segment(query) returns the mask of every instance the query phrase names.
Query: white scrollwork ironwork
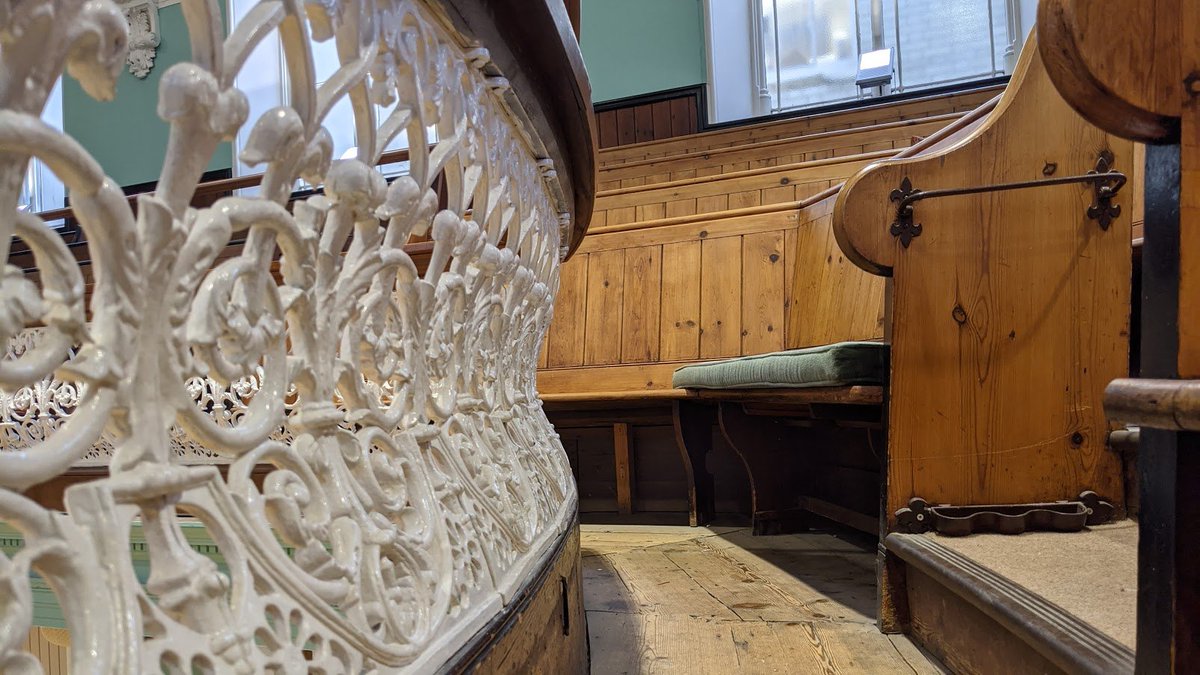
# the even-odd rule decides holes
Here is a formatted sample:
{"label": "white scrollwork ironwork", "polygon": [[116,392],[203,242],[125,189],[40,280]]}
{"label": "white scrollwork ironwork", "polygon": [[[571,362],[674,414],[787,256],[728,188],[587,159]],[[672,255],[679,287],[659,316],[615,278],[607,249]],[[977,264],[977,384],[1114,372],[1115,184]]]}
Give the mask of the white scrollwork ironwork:
{"label": "white scrollwork ironwork", "polygon": [[[0,333],[8,352],[0,362],[0,520],[22,532],[25,545],[12,556],[0,555],[0,673],[41,672],[22,644],[31,625],[30,574],[39,574],[56,593],[69,630],[73,672],[361,673],[429,670],[442,664],[511,599],[574,518],[576,495],[567,459],[536,395],[536,362],[558,284],[562,193],[549,161],[534,154],[536,136],[509,105],[485,51],[454,30],[432,0],[264,0],[227,32],[213,0],[184,0],[193,58],[162,73],[157,111],[171,128],[157,190],[139,197],[135,211],[93,158],[73,139],[39,121],[41,109],[60,72],[75,77],[90,96],[109,99],[128,54],[128,25],[112,0],[30,0],[0,8],[0,248],[8,262],[0,279]],[[90,291],[78,258],[41,219],[17,209],[21,177],[36,156],[66,183],[90,258]],[[245,125],[253,129],[240,159],[265,171],[258,197],[225,197],[207,208],[188,203],[214,151]],[[289,102],[252,121],[234,78],[255,46],[277,32],[287,64]],[[109,465],[108,475],[74,483],[65,492],[66,512],[51,511],[21,493],[89,461]],[[357,157],[333,161],[331,136],[321,124],[335,103],[348,99],[355,110]],[[374,165],[399,134],[409,141],[411,173],[388,183]],[[190,548],[180,530],[184,521],[202,523],[224,557],[224,568]],[[341,67],[318,87],[314,79],[313,41],[335,40]],[[141,583],[130,565],[130,527],[137,522],[145,538],[151,574]],[[36,259],[36,278],[10,261],[17,241]],[[287,206],[298,178],[324,190]],[[421,266],[407,245],[425,237],[433,244]],[[432,188],[441,175],[444,197]]]}

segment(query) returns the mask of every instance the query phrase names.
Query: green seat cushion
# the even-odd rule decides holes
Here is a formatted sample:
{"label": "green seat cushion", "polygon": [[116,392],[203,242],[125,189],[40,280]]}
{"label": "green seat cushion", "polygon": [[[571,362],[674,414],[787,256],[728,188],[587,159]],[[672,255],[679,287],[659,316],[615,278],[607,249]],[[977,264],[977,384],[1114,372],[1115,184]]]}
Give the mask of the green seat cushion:
{"label": "green seat cushion", "polygon": [[842,342],[822,346],[756,355],[682,367],[674,371],[673,384],[675,388],[698,389],[805,388],[856,385],[882,385],[886,374],[888,345],[878,342]]}

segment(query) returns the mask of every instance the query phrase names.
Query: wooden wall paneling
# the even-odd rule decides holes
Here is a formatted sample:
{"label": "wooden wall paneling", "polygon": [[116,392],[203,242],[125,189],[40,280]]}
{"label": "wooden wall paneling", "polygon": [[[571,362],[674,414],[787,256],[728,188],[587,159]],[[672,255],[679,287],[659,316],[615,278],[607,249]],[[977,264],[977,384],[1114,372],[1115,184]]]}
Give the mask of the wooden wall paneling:
{"label": "wooden wall paneling", "polygon": [[625,250],[622,310],[622,316],[620,324],[621,363],[633,363],[655,361],[660,357],[660,306],[663,282],[662,273],[662,246],[647,246]]}
{"label": "wooden wall paneling", "polygon": [[617,511],[617,482],[613,458],[612,427],[586,428],[563,427],[557,429],[565,444],[570,443],[576,450],[576,473],[579,495],[579,508],[581,513],[612,512]]}
{"label": "wooden wall paneling", "polygon": [[588,254],[578,253],[560,267],[560,285],[555,304],[555,313],[547,338],[547,367],[578,366],[584,364],[584,337],[586,322],[587,280],[588,272]]}
{"label": "wooden wall paneling", "polygon": [[597,207],[597,212],[606,212],[606,223],[609,225],[615,225],[634,222],[637,222],[636,211],[636,206],[626,206],[628,207],[612,208],[605,211]]}
{"label": "wooden wall paneling", "polygon": [[618,145],[624,145],[631,144],[636,142],[636,114],[634,108],[623,108],[616,111]]}
{"label": "wooden wall paneling", "polygon": [[588,269],[586,285],[586,308],[584,338],[584,365],[616,364],[621,360],[621,327],[625,250],[615,250],[595,253],[588,255]]}
{"label": "wooden wall paneling", "polygon": [[742,236],[742,283],[741,354],[756,354],[782,350],[784,342],[785,286],[785,235],[783,231],[775,231]]}
{"label": "wooden wall paneling", "polygon": [[730,193],[728,196],[728,208],[732,209],[744,208],[761,205],[762,201],[761,189],[748,190]]}
{"label": "wooden wall paneling", "polygon": [[[693,101],[703,94],[703,86],[660,92],[598,104],[594,109],[600,131],[600,148],[605,149],[614,149],[619,146],[650,143],[697,132],[701,125],[697,106],[688,104],[689,99]],[[675,118],[676,109],[679,117]]]}
{"label": "wooden wall paneling", "polygon": [[601,112],[596,114],[597,123],[599,135],[599,144],[601,148],[606,148],[618,145],[619,141],[619,137],[617,125],[617,111],[614,110]]}
{"label": "wooden wall paneling", "polygon": [[653,134],[655,139],[662,139],[671,137],[674,135],[671,124],[671,113],[670,111],[671,103],[668,99],[651,104],[651,110]]}
{"label": "wooden wall paneling", "polygon": [[664,204],[669,201],[718,195],[729,195],[752,190],[757,191],[778,186],[807,184],[833,180],[842,181],[873,161],[889,158],[892,154],[888,152],[809,162],[702,177],[651,185],[637,186],[597,194],[596,210],[610,210],[647,204]]}
{"label": "wooden wall paneling", "polygon": [[701,316],[700,353],[702,358],[716,358],[736,356],[741,353],[741,311],[742,295],[741,264],[742,244],[741,237],[706,238],[701,244]]}
{"label": "wooden wall paneling", "polygon": [[797,200],[796,195],[796,185],[789,183],[789,184],[766,188],[761,191],[761,202],[764,204],[771,204],[788,202]]}
{"label": "wooden wall paneling", "polygon": [[691,108],[685,99],[680,98],[670,101],[670,107],[669,114],[671,129],[671,136],[675,137],[693,134],[698,130],[691,112]]}
{"label": "wooden wall paneling", "polygon": [[728,193],[715,195],[701,196],[696,198],[697,213],[713,213],[730,209]]}
{"label": "wooden wall paneling", "polygon": [[636,142],[643,142],[655,140],[653,113],[651,104],[634,106],[635,128],[635,134]]}
{"label": "wooden wall paneling", "polygon": [[794,301],[796,270],[796,263],[798,256],[798,250],[799,232],[798,228],[790,228],[785,230],[784,253],[785,296],[783,305],[784,309],[784,347],[790,349],[794,343],[793,335],[796,329],[793,325],[793,321],[799,322],[803,320],[803,317],[793,318],[792,306]]}
{"label": "wooden wall paneling", "polygon": [[701,257],[701,241],[695,240],[664,244],[662,248],[662,274],[660,328],[660,358],[664,361],[675,361],[699,358]]}

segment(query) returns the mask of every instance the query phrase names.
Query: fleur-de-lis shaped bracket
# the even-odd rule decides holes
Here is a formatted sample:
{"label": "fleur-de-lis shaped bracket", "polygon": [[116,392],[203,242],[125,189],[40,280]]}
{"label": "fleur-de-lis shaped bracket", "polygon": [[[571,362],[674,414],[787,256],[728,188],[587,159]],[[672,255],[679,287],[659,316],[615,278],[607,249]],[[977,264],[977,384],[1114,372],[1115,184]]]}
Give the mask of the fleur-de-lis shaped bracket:
{"label": "fleur-de-lis shaped bracket", "polygon": [[[1125,180],[1124,176],[1112,170],[1113,155],[1106,150],[1101,152],[1094,170],[1089,171],[1087,175],[1094,175],[1098,177],[1094,184],[1094,196],[1092,205],[1088,207],[1086,214],[1088,218],[1097,221],[1101,229],[1107,231],[1112,222],[1121,214],[1121,207],[1112,203],[1113,198]],[[1112,174],[1112,179],[1108,181],[1100,180],[1108,174]]]}
{"label": "fleur-de-lis shaped bracket", "polygon": [[890,225],[890,233],[894,236],[899,238],[903,247],[908,248],[912,240],[921,235],[923,227],[920,223],[914,223],[914,209],[912,203],[905,203],[906,198],[921,191],[912,187],[910,179],[906,175],[899,186],[890,193],[890,201],[899,204],[895,221]]}

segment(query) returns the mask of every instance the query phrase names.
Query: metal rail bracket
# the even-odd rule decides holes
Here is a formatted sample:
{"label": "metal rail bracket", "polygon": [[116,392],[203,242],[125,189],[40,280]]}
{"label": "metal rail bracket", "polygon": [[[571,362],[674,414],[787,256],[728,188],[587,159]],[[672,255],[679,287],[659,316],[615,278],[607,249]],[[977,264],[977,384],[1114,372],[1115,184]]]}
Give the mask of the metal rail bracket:
{"label": "metal rail bracket", "polygon": [[1126,175],[1113,169],[1113,155],[1105,149],[1099,155],[1094,169],[1086,174],[1037,180],[967,187],[925,190],[914,188],[909,177],[905,176],[898,187],[890,193],[890,201],[897,204],[896,217],[889,229],[890,233],[899,240],[904,248],[908,248],[913,240],[922,234],[923,226],[915,221],[914,203],[926,199],[1082,183],[1090,184],[1093,188],[1093,202],[1085,211],[1088,218],[1097,222],[1101,229],[1107,231],[1113,220],[1121,214],[1121,206],[1113,203],[1113,199],[1127,181]]}

